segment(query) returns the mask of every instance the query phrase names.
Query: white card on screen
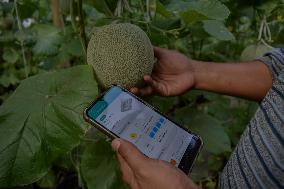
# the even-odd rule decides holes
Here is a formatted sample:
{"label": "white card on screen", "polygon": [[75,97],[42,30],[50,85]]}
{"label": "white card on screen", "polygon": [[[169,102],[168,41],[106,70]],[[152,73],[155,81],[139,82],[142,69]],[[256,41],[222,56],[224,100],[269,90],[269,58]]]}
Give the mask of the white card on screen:
{"label": "white card on screen", "polygon": [[132,98],[127,98],[129,99],[122,99],[121,102],[121,112],[125,112],[131,110],[132,108]]}

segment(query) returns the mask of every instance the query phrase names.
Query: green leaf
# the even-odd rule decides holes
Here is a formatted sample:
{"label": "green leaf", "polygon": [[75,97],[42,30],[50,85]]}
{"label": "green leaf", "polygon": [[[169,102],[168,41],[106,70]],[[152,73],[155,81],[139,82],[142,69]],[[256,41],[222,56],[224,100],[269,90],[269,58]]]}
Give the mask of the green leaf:
{"label": "green leaf", "polygon": [[209,163],[210,170],[215,171],[221,170],[224,165],[224,161],[222,160],[220,156],[214,155],[216,156],[212,155],[214,156],[210,156],[208,160],[208,165]]}
{"label": "green leaf", "polygon": [[43,69],[47,70],[59,68],[65,65],[75,56],[79,57],[82,56],[82,47],[79,40],[77,39],[73,39],[75,40],[68,41],[64,43],[62,43],[58,51],[58,52],[59,53],[54,56],[49,57],[44,60],[40,65]]}
{"label": "green leaf", "polygon": [[191,2],[187,2],[183,0],[171,0],[171,2],[165,6],[171,11],[174,12],[179,12],[187,9],[190,3]]}
{"label": "green leaf", "polygon": [[169,43],[169,39],[166,35],[162,35],[158,32],[154,31],[151,31],[149,35],[149,37],[151,41],[152,44],[155,45],[159,45],[161,46],[163,44],[167,44]]}
{"label": "green leaf", "polygon": [[219,1],[215,0],[200,0],[202,1],[193,2],[189,4],[189,10],[194,10],[202,14],[210,19],[220,20],[224,20],[227,19],[230,13],[230,10],[223,4]]}
{"label": "green leaf", "polygon": [[104,140],[100,140],[100,141],[88,144],[83,154],[81,162],[81,171],[83,178],[87,185],[88,189],[123,189],[128,187],[122,182],[119,169],[118,162],[109,142],[107,142]]}
{"label": "green leaf", "polygon": [[176,39],[176,41],[174,43],[175,49],[184,54],[187,54],[188,52],[188,39],[186,38],[178,38],[180,39]]}
{"label": "green leaf", "polygon": [[34,42],[34,37],[35,39],[33,32],[32,32],[29,30],[19,30],[14,33],[14,38],[21,43],[22,41],[23,43],[24,44],[29,44]]}
{"label": "green leaf", "polygon": [[[210,35],[204,30],[203,23],[201,22],[200,22],[193,24],[190,28],[190,32],[192,35],[193,36],[197,38],[202,39],[210,37]],[[202,49],[206,47],[206,44],[204,44]],[[211,42],[210,44],[212,45]],[[211,52],[213,51],[208,51]]]}
{"label": "green leaf", "polygon": [[36,31],[37,35],[37,38],[36,36],[37,41],[34,47],[33,46],[33,50],[35,54],[50,55],[54,54],[58,51],[58,47],[61,41],[61,39],[60,30],[56,27],[52,25],[42,24],[38,24],[40,25],[36,25],[33,29]]}
{"label": "green leaf", "polygon": [[157,13],[165,17],[165,18],[169,18],[174,15],[168,10],[166,8],[160,1],[157,1],[156,4],[157,5],[156,10]]}
{"label": "green leaf", "polygon": [[1,32],[0,39],[0,43],[4,43],[13,42],[15,39],[15,34],[11,32],[13,31],[8,31],[4,32],[0,30]]}
{"label": "green leaf", "polygon": [[56,56],[49,57],[45,59],[45,60],[41,62],[39,66],[45,70],[48,70],[57,69],[63,66],[64,62],[65,64],[67,60],[68,61],[70,57],[69,54],[64,51],[59,52]]}
{"label": "green leaf", "polygon": [[27,0],[23,1],[17,2],[18,5],[19,17],[23,19],[25,18],[29,18],[33,16],[33,14],[38,8],[38,3],[36,1],[30,0]]}
{"label": "green leaf", "polygon": [[181,24],[180,19],[176,18],[169,18],[165,19],[156,17],[152,22],[152,26],[153,25],[159,28],[166,30],[170,30],[177,29],[181,27]]}
{"label": "green leaf", "polygon": [[56,55],[55,59],[56,59],[58,64],[63,64],[69,61],[71,57],[71,55],[70,54],[65,51],[67,50],[63,50],[61,51]]}
{"label": "green leaf", "polygon": [[56,182],[56,176],[53,170],[50,170],[46,175],[37,182],[37,186],[38,185],[42,188],[51,188],[55,186]]}
{"label": "green leaf", "polygon": [[4,86],[5,87],[9,87],[10,85],[14,85],[19,83],[20,80],[19,79],[15,74],[16,73],[6,72],[0,76],[0,85]]}
{"label": "green leaf", "polygon": [[147,0],[148,4],[146,2],[146,6],[149,7],[147,9],[149,10],[148,15],[151,19],[155,18],[157,6],[157,4],[156,0],[150,0],[152,1],[148,1]]}
{"label": "green leaf", "polygon": [[221,21],[227,19],[230,13],[229,9],[223,4],[221,2],[214,0],[211,1],[207,0],[202,0],[200,1],[199,1],[187,3],[188,8],[187,9],[187,10],[180,13],[181,17],[185,22],[191,24],[195,22],[210,19],[215,20],[219,20]]}
{"label": "green leaf", "polygon": [[[256,8],[263,11],[264,13],[264,15],[270,15],[273,11],[281,6],[281,3],[280,4],[279,0],[269,0],[271,1],[267,1],[263,3],[259,6]],[[282,2],[283,4],[284,3],[284,1]],[[282,3],[282,7],[283,5]]]}
{"label": "green leaf", "polygon": [[209,152],[201,151],[198,156],[196,162],[195,162],[191,173],[190,174],[190,178],[195,182],[201,181],[200,180],[210,176],[208,162],[208,156],[212,155]]}
{"label": "green leaf", "polygon": [[173,106],[176,102],[176,98],[174,97],[162,97],[156,96],[153,96],[146,98],[146,101],[154,107],[158,109],[160,111],[164,113],[167,113]]}
{"label": "green leaf", "polygon": [[88,3],[92,5],[96,8],[96,10],[107,15],[108,16],[113,16],[113,10],[115,9],[117,2],[116,4],[116,0],[87,0],[87,4]]}
{"label": "green leaf", "polygon": [[82,50],[82,46],[79,39],[74,39],[62,46],[63,49],[66,48],[66,50],[70,55],[75,56],[82,56],[83,51]]}
{"label": "green leaf", "polygon": [[15,63],[19,58],[19,54],[12,48],[7,48],[9,49],[5,49],[3,54],[2,57],[5,61],[11,63]]}
{"label": "green leaf", "polygon": [[196,11],[192,10],[184,12],[179,13],[181,14],[180,15],[184,22],[190,25],[196,22],[208,19],[208,17]]}
{"label": "green leaf", "polygon": [[176,121],[181,123],[186,126],[191,130],[196,133],[200,135],[203,140],[204,144],[204,148],[205,150],[214,154],[218,154],[230,151],[231,150],[230,145],[230,140],[224,129],[219,121],[213,117],[191,108],[186,107],[177,110],[175,117],[174,117]]}
{"label": "green leaf", "polygon": [[267,52],[273,49],[265,45],[261,44],[257,44],[255,45],[250,45],[246,47],[243,51],[241,55],[241,60],[244,61],[250,61],[261,57]]}
{"label": "green leaf", "polygon": [[222,21],[212,20],[205,20],[207,21],[203,21],[204,26],[203,26],[205,31],[212,36],[220,40],[234,40],[235,38],[232,33],[228,31],[228,30],[225,26]]}
{"label": "green leaf", "polygon": [[50,167],[53,161],[61,155],[70,151],[77,145],[78,145],[88,126],[84,121],[82,117],[82,113],[84,109],[98,94],[97,84],[94,79],[92,67],[85,65],[69,68],[69,69],[50,72],[34,76],[22,81],[20,85],[15,91],[4,103],[0,108],[0,187],[6,187],[30,184],[38,180],[46,174]]}
{"label": "green leaf", "polygon": [[19,83],[22,78],[21,77],[21,73],[23,73],[23,70],[19,69],[16,69],[16,68],[15,64],[7,63],[3,63],[2,66],[5,71],[0,76],[0,85],[1,85],[5,87],[9,87],[11,85],[15,85]]}

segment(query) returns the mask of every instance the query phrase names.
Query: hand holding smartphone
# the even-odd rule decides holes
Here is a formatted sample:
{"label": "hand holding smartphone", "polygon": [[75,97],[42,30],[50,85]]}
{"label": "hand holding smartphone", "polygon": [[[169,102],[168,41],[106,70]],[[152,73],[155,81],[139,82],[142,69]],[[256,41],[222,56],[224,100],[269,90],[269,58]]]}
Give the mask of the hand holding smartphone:
{"label": "hand holding smartphone", "polygon": [[119,86],[113,85],[100,97],[93,102],[84,112],[84,119],[111,138],[122,138],[134,144],[142,153],[151,158],[167,161],[180,169],[187,174],[189,173],[202,145],[202,141],[200,137],[192,133],[171,120],[154,108],[133,94]]}

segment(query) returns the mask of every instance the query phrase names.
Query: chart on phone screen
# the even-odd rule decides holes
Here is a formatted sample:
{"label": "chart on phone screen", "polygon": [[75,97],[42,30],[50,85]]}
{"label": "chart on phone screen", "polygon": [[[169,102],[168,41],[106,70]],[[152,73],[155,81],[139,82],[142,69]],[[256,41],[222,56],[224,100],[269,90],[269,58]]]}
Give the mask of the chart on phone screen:
{"label": "chart on phone screen", "polygon": [[129,141],[134,144],[146,155],[152,158],[164,160],[178,166],[184,153],[192,138],[192,135],[180,128],[170,121],[141,102],[125,92],[120,92],[115,98],[95,120],[119,136]]}

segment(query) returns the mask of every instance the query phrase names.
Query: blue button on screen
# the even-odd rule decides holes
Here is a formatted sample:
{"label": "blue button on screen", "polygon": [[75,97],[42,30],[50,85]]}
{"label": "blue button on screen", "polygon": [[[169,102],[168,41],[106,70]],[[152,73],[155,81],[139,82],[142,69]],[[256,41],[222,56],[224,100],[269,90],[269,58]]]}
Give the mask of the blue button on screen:
{"label": "blue button on screen", "polygon": [[159,122],[160,120],[160,123],[163,123],[165,121],[164,118],[160,118]]}
{"label": "blue button on screen", "polygon": [[152,138],[154,138],[155,134],[154,132],[151,132],[149,136]]}
{"label": "blue button on screen", "polygon": [[153,129],[153,133],[154,131],[156,133],[158,130],[157,126],[156,128],[155,126]]}
{"label": "blue button on screen", "polygon": [[156,123],[156,127],[160,128],[161,127],[161,123]]}
{"label": "blue button on screen", "polygon": [[106,115],[102,115],[100,119],[100,121],[103,121],[106,117]]}

